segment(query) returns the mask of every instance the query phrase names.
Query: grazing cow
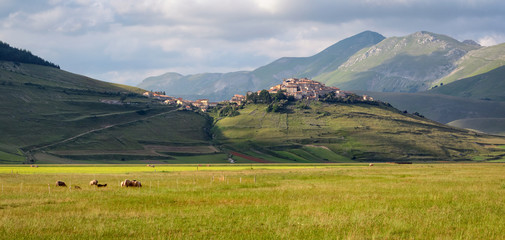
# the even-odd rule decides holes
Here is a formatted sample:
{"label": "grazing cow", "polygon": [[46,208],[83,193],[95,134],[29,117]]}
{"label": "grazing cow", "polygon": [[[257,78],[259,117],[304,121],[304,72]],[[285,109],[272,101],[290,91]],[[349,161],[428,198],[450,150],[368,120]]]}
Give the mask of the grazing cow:
{"label": "grazing cow", "polygon": [[75,185],[71,188],[76,189],[80,189],[82,188],[76,185]]}
{"label": "grazing cow", "polygon": [[105,187],[108,185],[106,184],[97,184],[97,187]]}
{"label": "grazing cow", "polygon": [[89,185],[92,186],[93,185],[97,185],[98,184],[98,180],[95,179],[95,180],[90,181]]}
{"label": "grazing cow", "polygon": [[56,181],[56,185],[55,183],[56,186],[66,187],[66,184],[62,181]]}
{"label": "grazing cow", "polygon": [[147,167],[153,167],[154,169],[155,165],[148,164]]}
{"label": "grazing cow", "polygon": [[369,164],[370,167],[375,165],[372,163]]}

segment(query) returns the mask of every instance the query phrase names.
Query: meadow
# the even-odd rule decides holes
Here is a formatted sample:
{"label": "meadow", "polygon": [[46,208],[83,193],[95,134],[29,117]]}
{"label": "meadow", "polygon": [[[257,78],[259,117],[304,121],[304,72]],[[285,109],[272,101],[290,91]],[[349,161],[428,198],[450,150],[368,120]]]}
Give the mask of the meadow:
{"label": "meadow", "polygon": [[[0,238],[5,239],[211,239],[505,239],[505,167],[504,163],[414,164],[375,164],[351,163],[347,164],[318,164],[276,165],[265,164],[223,165],[156,165],[155,169],[140,165],[42,165],[37,168],[15,165],[0,166]],[[126,178],[140,180],[143,188],[121,188],[118,183]],[[87,186],[92,178],[109,185],[104,188]],[[58,179],[72,186],[79,185],[82,189],[53,186]]]}

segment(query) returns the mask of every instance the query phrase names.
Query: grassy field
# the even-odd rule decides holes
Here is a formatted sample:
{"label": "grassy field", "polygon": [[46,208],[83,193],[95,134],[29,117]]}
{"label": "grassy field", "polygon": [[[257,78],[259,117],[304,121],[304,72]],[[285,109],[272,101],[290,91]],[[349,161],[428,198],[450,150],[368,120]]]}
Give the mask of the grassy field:
{"label": "grassy field", "polygon": [[[252,165],[233,165],[199,166],[199,171],[195,171],[198,165],[158,166],[154,169],[166,169],[166,171],[154,171],[144,165],[112,166],[108,165],[80,166],[42,166],[35,168],[16,166],[3,166],[0,170],[1,193],[0,202],[0,236],[7,236],[11,239],[162,239],[182,239],[195,238],[218,239],[505,239],[505,163],[491,164],[422,164],[404,165],[376,164],[372,168],[365,164],[327,165]],[[141,180],[143,188],[120,188],[118,182],[127,178]],[[56,180],[62,180],[68,184],[81,186],[81,190],[53,186]],[[96,188],[86,185],[92,178],[109,185],[105,188]]]}

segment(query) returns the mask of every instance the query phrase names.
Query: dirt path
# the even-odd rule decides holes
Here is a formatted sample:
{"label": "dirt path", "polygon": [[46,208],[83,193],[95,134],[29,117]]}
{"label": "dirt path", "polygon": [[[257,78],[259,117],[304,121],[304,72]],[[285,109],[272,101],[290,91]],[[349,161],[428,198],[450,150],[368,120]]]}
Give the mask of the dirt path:
{"label": "dirt path", "polygon": [[236,156],[249,160],[260,163],[271,163],[271,162],[264,159],[259,158],[251,156],[250,156],[236,152],[232,151],[230,153]]}
{"label": "dirt path", "polygon": [[79,134],[69,138],[50,144],[28,150],[27,152],[30,152],[39,150],[58,145],[63,143],[68,142],[83,136],[93,133],[108,129],[113,127],[130,124],[133,123],[145,120],[159,116],[173,112],[177,111],[177,109],[175,109],[170,111],[157,114],[143,118],[138,119],[122,123],[120,123],[109,125],[99,128],[90,130]]}

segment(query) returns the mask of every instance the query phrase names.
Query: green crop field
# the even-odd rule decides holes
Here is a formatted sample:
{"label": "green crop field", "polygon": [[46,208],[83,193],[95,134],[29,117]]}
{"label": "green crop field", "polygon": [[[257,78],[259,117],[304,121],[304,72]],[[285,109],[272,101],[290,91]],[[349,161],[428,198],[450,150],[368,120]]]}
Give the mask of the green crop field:
{"label": "green crop field", "polygon": [[[213,239],[505,239],[505,163],[472,164],[374,164],[355,164],[275,165],[158,165],[154,169],[143,165],[44,165],[34,168],[17,165],[5,165],[0,168],[0,238],[17,239]],[[125,179],[136,179],[142,182],[143,188],[121,188],[118,183]],[[109,185],[104,188],[87,186],[92,178]],[[64,181],[73,188],[54,186],[56,180]],[[82,189],[73,189],[78,184]]]}

